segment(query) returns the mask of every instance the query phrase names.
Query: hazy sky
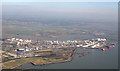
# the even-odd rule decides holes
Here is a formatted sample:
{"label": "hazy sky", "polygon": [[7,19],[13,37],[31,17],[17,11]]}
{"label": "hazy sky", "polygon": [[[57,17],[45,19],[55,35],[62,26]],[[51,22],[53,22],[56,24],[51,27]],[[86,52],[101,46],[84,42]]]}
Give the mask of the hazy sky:
{"label": "hazy sky", "polygon": [[3,2],[118,2],[120,0],[3,0]]}
{"label": "hazy sky", "polygon": [[7,3],[3,5],[3,18],[12,19],[22,19],[24,20],[31,19],[29,20],[34,19],[42,21],[60,20],[78,20],[82,21],[80,20],[87,21],[106,21],[113,22],[117,21],[117,12],[118,14],[117,9],[118,9],[117,2],[89,2],[91,3],[87,2],[34,2],[30,3],[24,2],[25,3],[18,2],[20,3]]}

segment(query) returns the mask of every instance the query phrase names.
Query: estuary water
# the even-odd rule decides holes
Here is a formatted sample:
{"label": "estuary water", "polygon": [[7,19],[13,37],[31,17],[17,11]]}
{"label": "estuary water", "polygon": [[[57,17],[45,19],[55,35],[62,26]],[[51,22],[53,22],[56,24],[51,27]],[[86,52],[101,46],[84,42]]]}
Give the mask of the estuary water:
{"label": "estuary water", "polygon": [[88,49],[78,48],[76,52],[77,53],[84,52],[88,51],[86,52],[90,52],[84,56],[81,56],[80,58],[79,54],[75,54],[75,55],[72,61],[68,62],[62,63],[51,64],[43,66],[35,66],[29,63],[27,64],[25,64],[16,68],[17,69],[117,69],[118,67],[118,47],[116,46],[115,48],[109,49],[105,51],[103,51],[100,49]]}

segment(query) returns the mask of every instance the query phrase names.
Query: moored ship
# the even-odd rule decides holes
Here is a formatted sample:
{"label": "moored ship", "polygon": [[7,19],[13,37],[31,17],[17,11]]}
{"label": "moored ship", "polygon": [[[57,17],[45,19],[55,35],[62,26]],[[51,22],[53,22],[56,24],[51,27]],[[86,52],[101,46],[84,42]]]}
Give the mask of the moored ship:
{"label": "moored ship", "polygon": [[107,49],[111,49],[115,47],[115,44],[111,44],[108,46],[106,46],[101,49],[102,51],[106,51]]}

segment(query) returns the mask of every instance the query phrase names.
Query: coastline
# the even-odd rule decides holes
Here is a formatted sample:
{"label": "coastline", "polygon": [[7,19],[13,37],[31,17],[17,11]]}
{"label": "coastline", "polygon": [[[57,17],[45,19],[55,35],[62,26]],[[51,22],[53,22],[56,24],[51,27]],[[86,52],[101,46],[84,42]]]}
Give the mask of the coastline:
{"label": "coastline", "polygon": [[[75,48],[72,50],[72,53],[69,54],[69,57],[67,57],[67,59],[63,59],[61,58],[61,59],[57,59],[55,60],[55,59],[52,59],[51,61],[46,61],[41,63],[41,62],[34,62],[41,59],[42,60],[42,58],[41,57],[37,57],[35,59],[34,58],[23,58],[23,59],[16,59],[16,60],[11,60],[7,62],[4,62],[4,64],[3,64],[3,69],[16,69],[18,67],[28,63],[31,63],[33,65],[37,66],[40,65],[40,66],[49,65],[49,64],[56,64],[56,63],[65,63],[65,62],[69,62],[72,61],[73,58],[74,57],[74,53],[77,48]],[[13,66],[5,66],[6,63],[15,62],[15,61],[18,61],[19,62],[20,60],[26,60],[26,62],[23,61],[23,62],[20,62],[20,63]],[[31,59],[34,59],[34,60]],[[34,60],[36,60],[34,61]]]}

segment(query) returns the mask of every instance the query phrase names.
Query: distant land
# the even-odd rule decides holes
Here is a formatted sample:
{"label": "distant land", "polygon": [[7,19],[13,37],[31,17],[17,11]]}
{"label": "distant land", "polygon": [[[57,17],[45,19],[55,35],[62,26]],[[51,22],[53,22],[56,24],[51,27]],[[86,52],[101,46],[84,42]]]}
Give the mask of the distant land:
{"label": "distant land", "polygon": [[27,36],[39,38],[46,39],[61,39],[65,40],[65,38],[68,39],[82,39],[80,38],[87,39],[91,39],[88,37],[105,37],[117,40],[118,31],[117,26],[118,26],[117,19],[117,3],[113,2],[95,2],[87,3],[81,2],[75,3],[77,2],[71,3],[67,2],[63,3],[59,2],[51,3],[47,2],[45,3],[24,3],[24,5],[20,3],[18,4],[10,3],[4,3],[2,13],[3,11],[2,18],[3,18],[2,23],[2,32],[5,36],[6,35]]}

